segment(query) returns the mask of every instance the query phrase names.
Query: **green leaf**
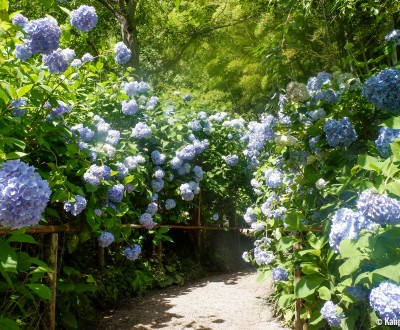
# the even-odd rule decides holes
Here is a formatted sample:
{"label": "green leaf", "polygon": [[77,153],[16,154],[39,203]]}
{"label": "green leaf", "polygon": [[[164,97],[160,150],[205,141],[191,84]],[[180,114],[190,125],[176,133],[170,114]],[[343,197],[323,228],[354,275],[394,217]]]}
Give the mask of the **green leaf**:
{"label": "green leaf", "polygon": [[7,144],[12,146],[13,145],[17,146],[18,147],[22,150],[24,150],[26,146],[26,144],[22,141],[15,138],[9,137],[5,137],[3,141]]}
{"label": "green leaf", "polygon": [[288,249],[292,248],[294,244],[300,241],[300,240],[290,236],[287,236],[280,239],[277,244],[277,250],[280,251],[285,251]]}
{"label": "green leaf", "polygon": [[351,274],[359,268],[361,261],[360,257],[354,257],[356,258],[351,258],[346,260],[339,268],[339,273],[342,278]]}
{"label": "green leaf", "polygon": [[46,285],[37,283],[34,283],[30,284],[25,285],[35,293],[35,294],[41,298],[46,300],[50,300],[52,296],[50,288]]}
{"label": "green leaf", "polygon": [[36,240],[30,235],[21,233],[19,234],[14,234],[10,236],[7,240],[7,242],[17,242],[26,243],[37,244]]}
{"label": "green leaf", "polygon": [[397,282],[400,282],[400,273],[399,271],[400,267],[400,263],[398,263],[394,265],[389,265],[375,270],[371,273],[374,274],[378,274],[383,276],[389,279],[391,279]]}
{"label": "green leaf", "polygon": [[50,8],[52,5],[54,1],[55,0],[39,0],[45,7]]}
{"label": "green leaf", "polygon": [[17,271],[17,255],[14,249],[11,248],[5,241],[1,240],[0,241],[0,268],[7,272],[11,272],[16,273]]}
{"label": "green leaf", "polygon": [[12,152],[7,154],[6,157],[6,159],[18,159],[24,157],[28,155],[28,153],[20,152],[15,151],[17,152]]}
{"label": "green leaf", "polygon": [[26,85],[22,87],[17,90],[17,97],[19,98],[21,97],[27,93],[32,89],[33,85],[34,84],[29,84],[27,85]]}
{"label": "green leaf", "polygon": [[0,321],[0,329],[3,330],[20,330],[20,328],[16,322],[14,320],[5,318],[1,318]]}
{"label": "green leaf", "polygon": [[68,15],[72,14],[71,13],[71,11],[67,8],[60,6],[58,7]]}
{"label": "green leaf", "polygon": [[385,126],[392,129],[400,129],[400,117],[393,117],[383,122],[382,126]]}
{"label": "green leaf", "polygon": [[0,11],[4,10],[4,11],[8,12],[9,7],[9,3],[8,0],[0,0]]}
{"label": "green leaf", "polygon": [[295,293],[296,297],[300,298],[304,298],[309,296],[314,293],[325,280],[323,277],[316,275],[306,275],[301,278],[296,284],[295,282]]}
{"label": "green leaf", "polygon": [[391,143],[390,142],[390,147],[394,158],[396,161],[400,161],[400,141],[396,141]]}
{"label": "green leaf", "polygon": [[331,300],[331,293],[329,289],[327,287],[323,286],[324,287],[320,287],[318,290],[319,295],[321,299],[326,300]]}
{"label": "green leaf", "polygon": [[386,185],[385,184],[385,189],[389,192],[399,197],[400,197],[400,184],[396,182],[391,182]]}
{"label": "green leaf", "polygon": [[367,170],[373,170],[379,173],[380,173],[383,166],[383,162],[378,161],[378,159],[377,158],[366,155],[359,155],[358,158],[358,164],[363,168]]}

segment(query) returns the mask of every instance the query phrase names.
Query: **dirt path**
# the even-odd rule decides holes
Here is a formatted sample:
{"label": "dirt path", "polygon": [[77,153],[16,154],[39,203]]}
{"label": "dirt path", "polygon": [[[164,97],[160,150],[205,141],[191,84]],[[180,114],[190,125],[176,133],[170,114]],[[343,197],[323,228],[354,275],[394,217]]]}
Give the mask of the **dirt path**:
{"label": "dirt path", "polygon": [[174,329],[193,329],[210,330],[219,329],[242,330],[283,330],[288,328],[280,327],[276,320],[272,318],[270,309],[265,304],[264,298],[271,292],[271,284],[256,284],[256,272],[238,272],[238,273],[213,276],[181,287],[175,286],[153,292],[146,297],[131,299],[123,309],[111,310],[103,315],[100,325],[95,329],[102,330],[163,329],[167,330]]}

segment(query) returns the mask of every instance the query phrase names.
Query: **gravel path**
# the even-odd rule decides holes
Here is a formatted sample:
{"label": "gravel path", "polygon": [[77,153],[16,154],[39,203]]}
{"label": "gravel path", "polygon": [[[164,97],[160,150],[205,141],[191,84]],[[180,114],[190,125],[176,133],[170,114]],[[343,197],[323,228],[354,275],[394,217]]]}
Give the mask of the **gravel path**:
{"label": "gravel path", "polygon": [[288,329],[280,326],[277,321],[273,319],[270,309],[265,305],[265,299],[271,291],[271,283],[260,284],[256,283],[257,272],[250,271],[208,277],[197,282],[182,286],[176,286],[154,291],[145,297],[132,299],[127,302],[122,309],[111,310],[104,314],[100,323],[95,329],[101,330],[162,329],[193,329],[210,330],[219,329],[242,330],[281,330]]}

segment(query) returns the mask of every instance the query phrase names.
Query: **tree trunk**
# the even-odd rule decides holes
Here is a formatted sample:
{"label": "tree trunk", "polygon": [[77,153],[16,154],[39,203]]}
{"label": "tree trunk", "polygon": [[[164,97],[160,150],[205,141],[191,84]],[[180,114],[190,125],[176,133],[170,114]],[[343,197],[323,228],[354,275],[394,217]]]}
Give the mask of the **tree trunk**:
{"label": "tree trunk", "polygon": [[135,20],[135,16],[137,4],[137,0],[129,0],[126,5],[124,0],[119,0],[119,4],[122,11],[121,17],[119,17],[121,29],[122,39],[123,41],[132,52],[132,55],[129,61],[126,65],[134,67],[136,71],[136,75],[140,76],[139,53],[139,45],[137,36],[137,32]]}

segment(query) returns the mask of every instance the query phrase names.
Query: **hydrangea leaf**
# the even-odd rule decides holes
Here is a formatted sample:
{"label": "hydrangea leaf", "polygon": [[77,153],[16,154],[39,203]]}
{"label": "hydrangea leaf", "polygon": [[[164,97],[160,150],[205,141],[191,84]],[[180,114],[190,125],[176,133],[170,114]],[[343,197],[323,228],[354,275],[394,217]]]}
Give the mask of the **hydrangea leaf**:
{"label": "hydrangea leaf", "polygon": [[318,275],[307,275],[303,277],[295,284],[295,294],[297,298],[304,298],[309,296],[313,294],[320,286],[325,280],[326,279]]}
{"label": "hydrangea leaf", "polygon": [[51,296],[51,291],[49,287],[46,285],[37,283],[34,283],[30,284],[25,285],[30,289],[37,295],[41,298],[43,299],[50,300],[52,295]]}

